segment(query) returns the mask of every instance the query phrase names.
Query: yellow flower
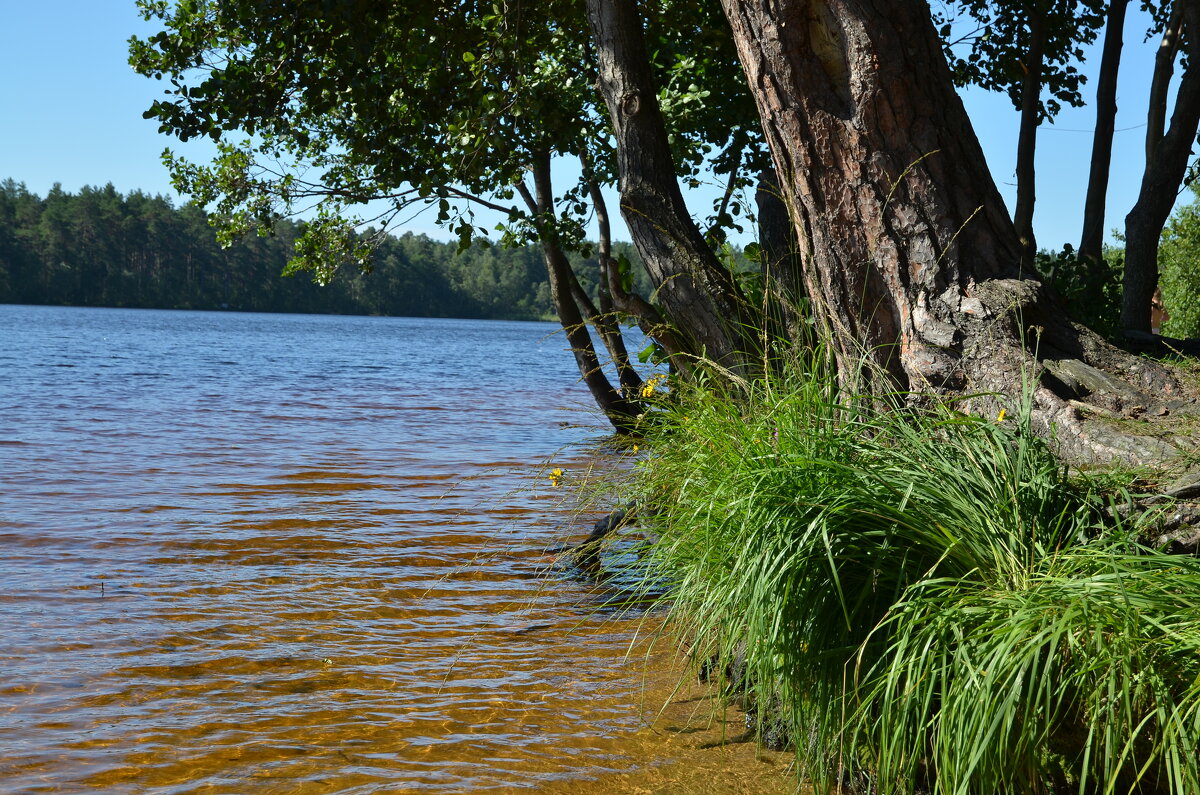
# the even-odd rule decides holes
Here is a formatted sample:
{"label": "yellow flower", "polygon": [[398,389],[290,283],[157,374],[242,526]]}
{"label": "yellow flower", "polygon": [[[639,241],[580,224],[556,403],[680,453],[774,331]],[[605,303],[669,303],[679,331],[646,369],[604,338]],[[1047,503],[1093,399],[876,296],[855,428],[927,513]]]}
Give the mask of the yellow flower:
{"label": "yellow flower", "polygon": [[639,451],[639,446],[635,444],[632,448],[632,453],[636,455]]}
{"label": "yellow flower", "polygon": [[1004,421],[1006,416],[1006,409],[1002,408],[999,413],[996,420],[998,423]]}
{"label": "yellow flower", "polygon": [[561,483],[563,473],[563,469],[555,467],[549,474],[548,478],[552,487],[558,487]]}
{"label": "yellow flower", "polygon": [[642,398],[646,399],[652,397],[661,383],[666,380],[666,375],[659,374],[646,381],[642,388],[640,393]]}

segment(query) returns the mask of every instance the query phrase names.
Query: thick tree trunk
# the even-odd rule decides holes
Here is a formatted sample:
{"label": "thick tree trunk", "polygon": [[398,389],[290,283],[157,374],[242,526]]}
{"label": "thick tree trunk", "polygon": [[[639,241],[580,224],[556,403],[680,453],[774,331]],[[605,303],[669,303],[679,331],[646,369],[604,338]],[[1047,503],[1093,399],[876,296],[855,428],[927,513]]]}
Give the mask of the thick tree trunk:
{"label": "thick tree trunk", "polygon": [[1013,218],[1021,253],[1021,266],[1027,270],[1033,270],[1037,248],[1033,225],[1036,191],[1035,161],[1037,132],[1041,121],[1041,106],[1040,102],[1046,33],[1046,14],[1043,2],[1038,4],[1029,12],[1030,44],[1022,87],[1022,97],[1016,165],[1017,195]]}
{"label": "thick tree trunk", "polygon": [[1097,86],[1096,102],[1097,116],[1092,152],[1088,187],[1085,201],[1083,225],[1078,253],[1087,273],[1102,273],[1105,208],[1111,165],[1112,145],[1117,110],[1116,93],[1126,14],[1129,0],[1113,0],[1109,8]]}
{"label": "thick tree trunk", "polygon": [[864,356],[876,362],[865,377],[905,389],[975,395],[966,406],[980,413],[1010,406],[1032,385],[1035,423],[1054,436],[1063,455],[1080,460],[1147,460],[1173,451],[1170,443],[1111,430],[1087,419],[1088,411],[1117,415],[1169,409],[1163,401],[1179,396],[1182,388],[1162,367],[1115,350],[1087,330],[1073,325],[1034,275],[1022,268],[1017,236],[954,86],[925,3],[918,0],[722,0],[801,241],[806,283],[819,320],[833,342],[842,377],[858,372]]}
{"label": "thick tree trunk", "polygon": [[689,354],[704,355],[731,371],[742,372],[756,360],[752,353],[755,338],[751,328],[751,316],[730,274],[717,259],[687,211],[679,186],[653,79],[636,0],[586,0],[597,56],[600,88],[611,115],[617,145],[621,208],[634,242],[655,285],[658,298]]}
{"label": "thick tree trunk", "polygon": [[[567,258],[551,225],[539,220],[539,239],[547,269],[551,296],[560,322],[575,358],[582,379],[599,407],[619,432],[632,427],[641,409],[637,403],[627,398],[612,386],[602,368],[583,316],[572,292],[572,283],[576,281]],[[523,185],[519,188],[539,219],[554,218],[554,203],[550,177],[550,153],[535,154],[532,168],[536,195],[530,196]]]}
{"label": "thick tree trunk", "polygon": [[[1126,331],[1145,333],[1151,331],[1151,304],[1158,280],[1157,256],[1160,236],[1173,206],[1186,171],[1200,121],[1200,8],[1193,2],[1179,4],[1186,29],[1188,64],[1180,82],[1168,131],[1155,142],[1148,138],[1147,147],[1148,158],[1138,199],[1126,219],[1126,249],[1121,324]],[[1159,61],[1156,65],[1149,125],[1161,130],[1160,107],[1157,97],[1160,71],[1170,72],[1170,65]]]}
{"label": "thick tree trunk", "polygon": [[925,6],[916,0],[825,3],[817,0],[751,1],[723,0],[780,178],[784,200],[792,207],[808,288],[817,316],[838,347],[840,363],[846,373],[865,355],[884,367],[901,387],[963,386],[953,314],[982,279],[1019,278],[1017,241],[1009,216],[985,166],[981,150],[957,95]]}

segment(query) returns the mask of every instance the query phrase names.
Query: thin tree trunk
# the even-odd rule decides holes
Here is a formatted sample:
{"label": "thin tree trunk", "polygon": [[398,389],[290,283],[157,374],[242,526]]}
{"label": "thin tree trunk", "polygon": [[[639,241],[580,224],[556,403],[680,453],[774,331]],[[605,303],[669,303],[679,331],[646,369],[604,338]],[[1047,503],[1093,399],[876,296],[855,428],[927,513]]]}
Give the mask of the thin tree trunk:
{"label": "thin tree trunk", "polygon": [[675,331],[691,355],[703,355],[733,372],[743,372],[757,359],[752,354],[754,339],[749,312],[729,272],[717,259],[688,212],[681,193],[657,97],[636,0],[587,0],[587,10],[596,50],[600,88],[611,116],[617,145],[621,209],[633,239],[653,281],[658,298],[675,325]]}
{"label": "thin tree trunk", "polygon": [[1017,194],[1014,216],[1014,225],[1021,251],[1021,263],[1024,270],[1033,271],[1037,248],[1033,225],[1036,191],[1035,162],[1037,133],[1041,120],[1041,105],[1040,101],[1046,32],[1046,12],[1043,3],[1037,3],[1030,12],[1030,45],[1022,88],[1022,103],[1016,164]]}
{"label": "thin tree trunk", "polygon": [[600,277],[599,298],[602,303],[599,308],[583,288],[573,270],[569,271],[571,293],[577,305],[586,318],[598,332],[609,354],[613,365],[617,372],[622,394],[631,399],[636,398],[642,386],[642,378],[630,364],[627,349],[611,303],[611,299],[607,299],[605,265],[602,259],[600,266]]}
{"label": "thin tree trunk", "polygon": [[547,270],[551,296],[583,381],[599,407],[618,431],[631,428],[641,406],[625,397],[611,385],[602,368],[583,317],[571,291],[573,272],[551,224],[545,221],[554,217],[554,202],[550,176],[551,166],[549,152],[534,154],[532,169],[536,195],[531,196],[523,184],[516,186],[537,216],[539,238]]}
{"label": "thin tree trunk", "polygon": [[1156,53],[1149,95],[1149,104],[1147,118],[1147,129],[1145,143],[1147,169],[1154,160],[1156,148],[1164,137],[1167,117],[1169,88],[1174,71],[1174,67],[1184,23],[1183,6],[1185,1],[1175,2],[1172,8],[1170,17],[1165,25],[1163,35]]}
{"label": "thin tree trunk", "polygon": [[[1147,162],[1138,199],[1126,219],[1126,248],[1121,323],[1126,332],[1147,333],[1151,331],[1151,304],[1158,280],[1157,252],[1162,231],[1177,197],[1180,185],[1186,174],[1188,162],[1200,123],[1200,8],[1193,3],[1181,3],[1183,17],[1187,28],[1188,64],[1181,78],[1168,131],[1157,142],[1146,146],[1152,156]],[[1158,113],[1152,103],[1151,118]],[[1159,71],[1156,64],[1156,80]]]}
{"label": "thin tree trunk", "polygon": [[611,227],[607,205],[599,186],[594,180],[588,180],[588,189],[596,215],[599,232],[599,255],[602,265],[602,274],[607,280],[608,293],[615,309],[633,317],[645,335],[658,343],[672,360],[678,368],[686,372],[690,368],[685,356],[685,347],[679,337],[666,322],[659,311],[643,297],[624,288],[616,261],[612,255],[611,236]]}
{"label": "thin tree trunk", "polygon": [[1111,164],[1112,146],[1117,109],[1116,98],[1117,81],[1123,44],[1123,36],[1128,0],[1112,0],[1109,9],[1098,79],[1096,100],[1097,116],[1092,152],[1088,187],[1085,201],[1083,225],[1078,254],[1085,267],[1085,273],[1098,274],[1103,272],[1103,247],[1106,200]]}

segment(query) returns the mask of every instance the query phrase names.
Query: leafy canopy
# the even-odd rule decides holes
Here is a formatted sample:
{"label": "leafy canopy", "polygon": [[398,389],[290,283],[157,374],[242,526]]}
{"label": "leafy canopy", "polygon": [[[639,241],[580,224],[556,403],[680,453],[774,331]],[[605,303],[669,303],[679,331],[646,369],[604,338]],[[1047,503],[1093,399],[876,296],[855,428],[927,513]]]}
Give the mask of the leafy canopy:
{"label": "leafy canopy", "polygon": [[[503,242],[522,243],[537,237],[529,208],[514,201],[531,159],[542,154],[587,158],[590,178],[614,181],[607,113],[596,88],[585,15],[579,3],[567,0],[502,3],[442,0],[414,5],[374,0],[178,0],[138,0],[143,17],[161,23],[162,31],[130,42],[131,63],[140,73],[170,82],[165,95],[145,114],[160,121],[160,130],[185,140],[206,135],[218,142],[219,154],[210,165],[198,165],[166,153],[176,186],[217,211],[225,241],[254,228],[269,229],[278,217],[306,210],[316,215],[297,244],[296,266],[316,267],[318,280],[327,281],[342,261],[365,262],[367,242],[356,238],[349,211],[370,203],[381,231],[413,205],[435,204],[439,221],[456,231],[464,242],[480,232],[471,205],[507,212]],[[718,171],[732,172],[756,134],[753,109],[725,30],[716,24],[709,3],[668,1],[654,19],[679,21],[655,28],[655,60],[680,174],[697,180],[713,150]],[[564,193],[555,233],[568,244],[579,244],[587,211],[586,186],[579,182]]]}

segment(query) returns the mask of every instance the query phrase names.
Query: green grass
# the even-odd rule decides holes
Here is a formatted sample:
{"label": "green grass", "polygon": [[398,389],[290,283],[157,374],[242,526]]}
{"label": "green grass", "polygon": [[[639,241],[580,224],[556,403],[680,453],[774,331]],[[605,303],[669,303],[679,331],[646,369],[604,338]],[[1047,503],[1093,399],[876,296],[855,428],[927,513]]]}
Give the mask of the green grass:
{"label": "green grass", "polygon": [[790,724],[801,772],[817,782],[854,781],[861,789],[884,793],[1200,792],[1200,565],[1140,546],[1134,528],[1116,525],[1104,510],[1113,479],[1071,475],[1027,425],[1028,406],[1010,406],[1003,421],[968,417],[944,403],[905,409],[902,400],[861,400],[840,392],[831,379],[807,372],[740,387],[676,384],[648,430],[651,452],[628,485],[640,503],[643,523],[659,537],[647,554],[648,580],[670,583],[672,626],[693,649],[693,659],[718,670],[745,665],[746,679],[731,684]]}

